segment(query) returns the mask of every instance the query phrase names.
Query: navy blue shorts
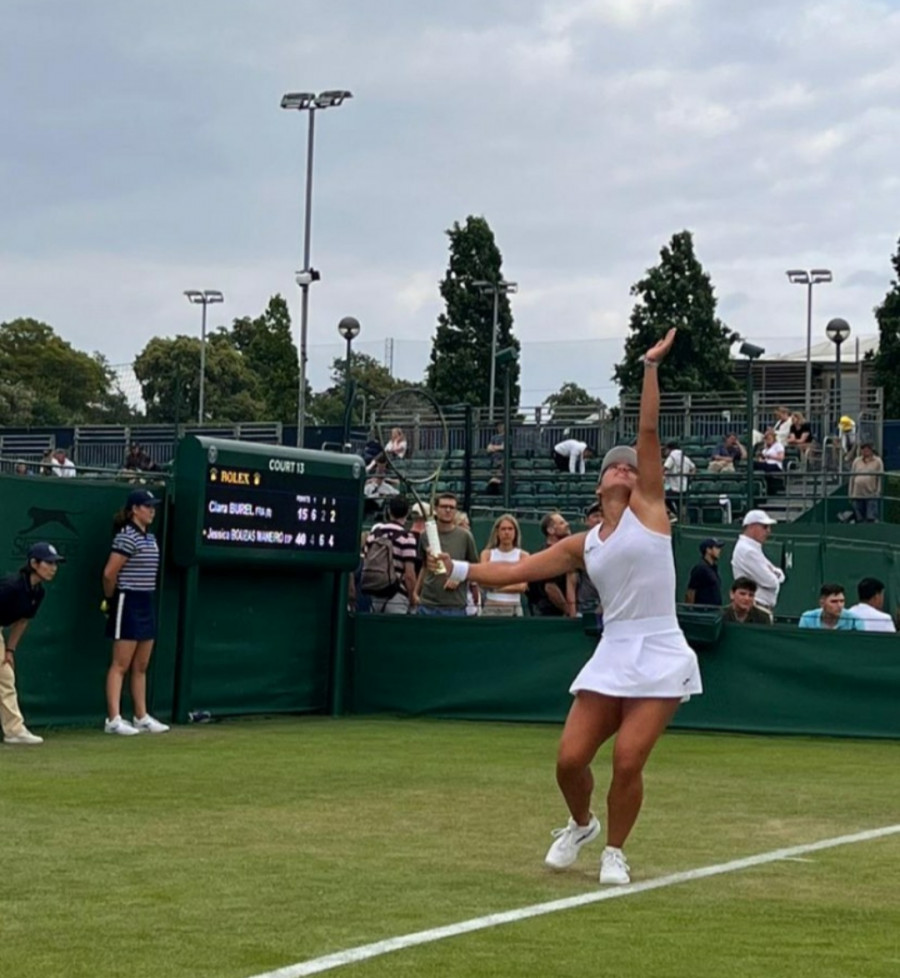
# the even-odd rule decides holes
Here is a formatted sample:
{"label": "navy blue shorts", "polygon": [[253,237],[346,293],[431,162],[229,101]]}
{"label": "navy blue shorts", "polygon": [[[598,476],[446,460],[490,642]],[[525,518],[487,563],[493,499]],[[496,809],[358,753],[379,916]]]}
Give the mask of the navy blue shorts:
{"label": "navy blue shorts", "polygon": [[112,601],[106,629],[106,637],[116,640],[147,641],[156,638],[157,630],[155,608],[155,591],[118,591]]}

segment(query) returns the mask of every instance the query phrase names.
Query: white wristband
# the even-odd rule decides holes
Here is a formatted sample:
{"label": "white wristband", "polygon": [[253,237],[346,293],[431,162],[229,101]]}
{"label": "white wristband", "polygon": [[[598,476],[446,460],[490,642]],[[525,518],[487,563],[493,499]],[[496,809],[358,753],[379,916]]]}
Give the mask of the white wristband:
{"label": "white wristband", "polygon": [[460,583],[464,582],[468,576],[470,566],[470,562],[462,560],[452,560],[452,568],[448,580]]}

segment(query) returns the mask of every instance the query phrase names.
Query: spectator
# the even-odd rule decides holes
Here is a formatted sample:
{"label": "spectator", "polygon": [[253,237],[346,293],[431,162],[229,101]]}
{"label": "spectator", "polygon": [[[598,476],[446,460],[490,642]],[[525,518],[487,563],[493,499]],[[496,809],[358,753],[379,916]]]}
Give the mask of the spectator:
{"label": "spectator", "polygon": [[415,502],[410,511],[410,516],[412,521],[410,531],[416,540],[417,548],[415,563],[415,570],[417,578],[423,564],[419,556],[420,551],[418,545],[419,540],[425,532],[425,521],[432,516],[431,506],[427,503],[421,503]]}
{"label": "spectator", "polygon": [[594,456],[593,451],[588,444],[573,438],[569,438],[557,443],[554,447],[552,456],[558,471],[567,471],[572,474],[585,474],[585,460]]}
{"label": "spectator", "polygon": [[791,414],[785,406],[778,406],[775,410],[775,422],[772,430],[778,443],[783,447],[787,444],[790,435],[791,423]]}
{"label": "spectator", "polygon": [[862,622],[862,629],[866,631],[896,633],[896,628],[891,615],[883,611],[885,586],[883,582],[874,578],[864,578],[857,584],[858,603],[848,610]]}
{"label": "spectator", "polygon": [[844,415],[839,420],[838,425],[841,451],[845,460],[849,461],[855,454],[857,443],[857,428],[856,424],[851,417]]}
{"label": "spectator", "polygon": [[40,462],[38,463],[40,476],[50,476],[54,475],[53,468],[55,462],[53,450],[48,448],[42,455]]}
{"label": "spectator", "polygon": [[802,412],[796,411],[791,416],[791,425],[786,445],[799,449],[803,466],[807,466],[809,454],[814,446],[811,427]]}
{"label": "spectator", "polygon": [[[468,589],[449,579],[449,575],[433,573],[425,564],[427,537],[423,532],[418,541],[418,559],[422,562],[412,603],[417,606],[417,613],[421,615],[459,617],[466,615],[466,598]],[[479,557],[473,537],[468,530],[456,526],[457,500],[455,494],[445,492],[438,496],[436,502],[436,519],[442,553],[450,554],[453,559],[476,563]]]}
{"label": "spectator", "polygon": [[486,451],[490,457],[492,471],[487,486],[487,492],[492,495],[499,495],[501,489],[504,473],[505,428],[503,423],[498,423],[490,442],[486,447]]}
{"label": "spectator", "polygon": [[14,464],[14,474],[18,476],[29,476],[33,474],[24,459],[17,459]]}
{"label": "spectator", "polygon": [[[467,616],[477,616],[480,612],[480,597],[478,585],[473,582],[467,582],[466,607],[466,612]],[[467,513],[458,510],[455,521],[457,527],[467,530],[471,533],[471,522]]]}
{"label": "spectator", "polygon": [[[40,542],[31,546],[28,552],[25,566],[16,574],[6,578],[0,584],[0,723],[5,743],[13,745],[39,745],[44,739],[31,733],[25,725],[19,705],[15,683],[16,655],[23,636],[30,622],[35,616],[45,596],[44,585],[55,578],[59,563],[65,560],[50,543]],[[9,628],[5,643],[2,628]]]}
{"label": "spectator", "polygon": [[[407,499],[399,495],[389,499],[386,508],[387,519],[383,522],[374,524],[366,538],[363,559],[363,570],[359,589],[370,596],[370,612],[378,614],[408,614],[411,607],[411,598],[415,594],[416,576],[415,565],[417,538],[405,527],[410,509]],[[363,588],[366,570],[366,558],[373,553],[373,541],[384,539],[391,547],[394,580],[387,588],[372,590]]]}
{"label": "spectator", "polygon": [[[576,575],[576,612],[577,616],[595,615],[598,628],[602,627],[602,609],[599,599],[599,593],[585,570],[577,570]],[[602,504],[598,501],[589,506],[585,513],[585,525],[589,531],[602,523]]]}
{"label": "spectator", "polygon": [[760,450],[760,457],[753,464],[753,469],[766,472],[767,493],[773,496],[781,486],[781,481],[780,477],[784,469],[785,446],[777,439],[774,429],[769,429],[765,432],[763,444]]}
{"label": "spectator", "polygon": [[391,436],[384,448],[385,455],[393,459],[403,459],[406,455],[408,446],[406,437],[401,427],[395,427],[391,429]]}
{"label": "spectator", "polygon": [[678,446],[677,442],[672,441],[666,445],[665,457],[663,465],[666,504],[672,519],[677,521],[682,494],[688,489],[690,477],[696,473],[696,465]]}
{"label": "spectator", "polygon": [[805,612],[801,616],[799,622],[799,628],[837,630],[864,630],[864,623],[845,609],[845,594],[843,586],[839,584],[823,584],[820,590],[819,608]]}
{"label": "spectator", "polygon": [[736,623],[772,625],[771,615],[754,604],[757,590],[756,582],[746,577],[739,577],[734,580],[730,592],[730,603],[723,612],[723,621]]}
{"label": "spectator", "polygon": [[742,520],[743,529],[735,544],[731,562],[733,579],[741,577],[749,578],[757,584],[756,604],[770,614],[774,614],[780,588],[785,579],[784,572],[769,561],[763,551],[763,545],[771,536],[771,528],[777,521],[759,508],[747,512]]}
{"label": "spectator", "polygon": [[75,477],[77,473],[76,467],[72,461],[67,457],[67,451],[63,448],[57,448],[53,453],[52,473],[58,477],[67,478]]}
{"label": "spectator", "polygon": [[736,463],[747,459],[747,451],[739,440],[736,434],[732,432],[727,435],[723,442],[719,444],[711,458],[708,469],[712,473],[734,473]]}
{"label": "spectator", "polygon": [[140,445],[136,443],[131,443],[129,447],[123,467],[127,470],[138,471],[155,471],[157,466],[148,453],[146,453]]}
{"label": "spectator", "polygon": [[[528,556],[528,552],[520,548],[521,538],[520,527],[515,517],[510,514],[503,514],[494,523],[485,548],[480,555],[480,562],[507,562],[514,563]],[[484,592],[482,614],[486,616],[512,616],[519,617],[523,615],[521,595],[527,591],[527,584],[520,583]]]}
{"label": "spectator", "polygon": [[722,603],[721,581],[718,568],[718,562],[723,545],[723,541],[713,538],[707,538],[700,543],[701,561],[691,570],[685,598],[687,604],[721,607]]}
{"label": "spectator", "polygon": [[[575,578],[573,572],[568,572],[552,579],[532,582],[528,587],[528,596],[529,604],[534,615],[548,617],[575,616]],[[545,515],[541,522],[541,529],[545,539],[544,549],[548,549],[571,535],[570,525],[559,512],[552,512]]]}
{"label": "spectator", "polygon": [[384,449],[376,433],[373,429],[369,434],[363,449],[363,460],[365,464],[367,473],[373,471],[379,462],[383,467],[384,461]]}
{"label": "spectator", "polygon": [[882,459],[875,454],[871,443],[867,442],[860,446],[859,455],[852,461],[849,494],[856,522],[877,522],[879,518],[879,499],[882,494],[882,476],[884,469]]}

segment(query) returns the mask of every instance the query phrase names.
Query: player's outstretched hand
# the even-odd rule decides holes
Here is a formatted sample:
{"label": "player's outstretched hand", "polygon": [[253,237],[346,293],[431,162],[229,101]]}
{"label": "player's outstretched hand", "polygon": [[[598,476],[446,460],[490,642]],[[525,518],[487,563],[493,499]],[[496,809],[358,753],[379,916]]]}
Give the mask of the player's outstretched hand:
{"label": "player's outstretched hand", "polygon": [[655,362],[659,362],[667,355],[673,344],[676,332],[676,328],[673,327],[668,330],[664,338],[659,341],[650,349],[646,352],[646,358]]}
{"label": "player's outstretched hand", "polygon": [[427,559],[428,567],[429,571],[440,574],[443,573],[449,574],[452,569],[452,558],[446,553],[435,555],[429,551]]}

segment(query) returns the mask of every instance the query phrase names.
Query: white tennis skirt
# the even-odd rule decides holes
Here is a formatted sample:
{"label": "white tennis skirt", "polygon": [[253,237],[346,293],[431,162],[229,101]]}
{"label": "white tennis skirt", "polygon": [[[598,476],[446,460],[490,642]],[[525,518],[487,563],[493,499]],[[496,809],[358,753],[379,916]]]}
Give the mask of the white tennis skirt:
{"label": "white tennis skirt", "polygon": [[593,655],[576,677],[569,690],[572,694],[585,690],[622,698],[677,698],[683,701],[703,692],[697,656],[687,643],[675,617],[665,616],[605,623],[602,637]]}

